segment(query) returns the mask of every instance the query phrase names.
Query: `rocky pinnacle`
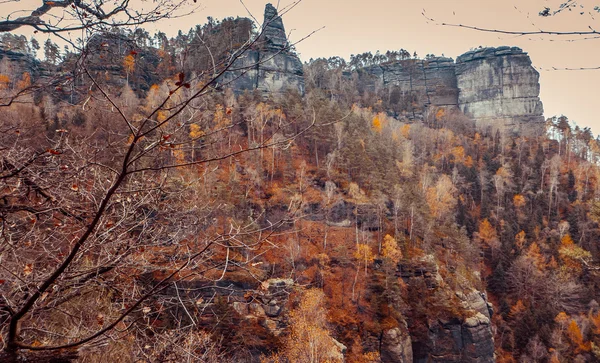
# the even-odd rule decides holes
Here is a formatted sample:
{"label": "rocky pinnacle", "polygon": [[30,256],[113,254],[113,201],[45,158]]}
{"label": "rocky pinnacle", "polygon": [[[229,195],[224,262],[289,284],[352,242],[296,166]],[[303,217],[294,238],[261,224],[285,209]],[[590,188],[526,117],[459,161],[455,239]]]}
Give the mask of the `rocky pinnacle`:
{"label": "rocky pinnacle", "polygon": [[263,33],[264,43],[263,48],[276,51],[284,49],[288,46],[287,38],[282,19],[278,14],[277,9],[270,3],[266,5],[263,25],[264,29]]}

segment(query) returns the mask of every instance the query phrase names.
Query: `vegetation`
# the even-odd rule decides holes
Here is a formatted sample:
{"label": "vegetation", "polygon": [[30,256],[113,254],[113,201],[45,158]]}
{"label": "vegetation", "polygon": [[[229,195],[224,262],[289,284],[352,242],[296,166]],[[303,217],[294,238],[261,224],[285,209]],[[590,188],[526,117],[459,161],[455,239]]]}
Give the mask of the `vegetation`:
{"label": "vegetation", "polygon": [[[531,137],[515,134],[500,125],[482,127],[452,108],[429,108],[423,120],[410,119],[403,113],[412,107],[409,95],[394,97],[388,91],[370,87],[356,69],[392,59],[411,62],[409,52],[388,52],[385,57],[355,56],[349,64],[338,58],[306,63],[307,95],[291,92],[266,98],[254,93],[237,94],[217,83],[237,48],[247,49],[257,36],[250,21],[242,19],[211,21],[171,40],[163,34],[120,31],[89,40],[109,49],[104,53],[88,53],[78,72],[37,88],[29,73],[6,72],[20,65],[2,61],[0,97],[5,100],[0,120],[0,348],[7,359],[104,361],[299,362],[377,362],[385,360],[387,336],[409,337],[415,356],[428,350],[431,332],[442,322],[462,324],[482,316],[467,300],[485,290],[496,311],[491,318],[498,361],[591,361],[600,359],[600,307],[597,302],[600,210],[600,143],[589,130],[572,125],[565,116],[548,119],[545,136]],[[47,67],[69,66],[78,55],[62,54],[51,44],[44,46]],[[3,36],[2,44],[31,54],[35,43],[13,36]],[[109,59],[116,60],[111,69],[97,66]]]}

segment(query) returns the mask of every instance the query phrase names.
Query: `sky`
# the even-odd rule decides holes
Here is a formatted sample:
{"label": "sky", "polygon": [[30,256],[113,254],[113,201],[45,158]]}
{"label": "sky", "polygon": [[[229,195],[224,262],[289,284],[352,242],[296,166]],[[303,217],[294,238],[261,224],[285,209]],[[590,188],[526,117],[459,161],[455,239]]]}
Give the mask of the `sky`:
{"label": "sky", "polygon": [[[581,127],[591,127],[594,134],[600,134],[600,117],[596,109],[600,100],[600,70],[561,70],[565,68],[600,67],[600,39],[584,39],[580,36],[561,37],[504,35],[441,25],[441,23],[462,24],[484,28],[520,31],[550,30],[561,31],[587,31],[591,28],[600,30],[600,13],[588,14],[600,0],[579,0],[577,4],[585,6],[572,11],[565,11],[555,16],[544,18],[537,15],[545,7],[558,8],[562,0],[451,0],[303,0],[282,17],[291,41],[296,42],[317,31],[296,45],[301,59],[306,62],[311,58],[341,56],[348,59],[351,54],[380,51],[405,49],[423,56],[430,53],[454,58],[472,48],[483,46],[517,46],[528,52],[536,69],[540,72],[541,95],[546,117],[564,114]],[[219,19],[230,16],[253,16],[262,22],[265,0],[218,0],[198,0],[197,8],[187,17],[164,21],[149,30],[158,28],[172,36],[180,29],[186,31],[193,26],[205,23],[208,16]],[[4,6],[23,9],[36,4],[41,0],[24,0]],[[273,5],[281,9],[294,3],[290,0],[272,0]],[[0,1],[0,15],[5,12]]]}

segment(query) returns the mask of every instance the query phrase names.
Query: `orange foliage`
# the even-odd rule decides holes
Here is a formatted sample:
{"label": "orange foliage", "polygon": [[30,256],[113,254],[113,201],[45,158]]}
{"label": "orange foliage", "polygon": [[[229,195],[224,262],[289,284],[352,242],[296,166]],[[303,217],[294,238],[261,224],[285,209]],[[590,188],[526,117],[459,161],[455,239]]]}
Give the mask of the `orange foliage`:
{"label": "orange foliage", "polygon": [[21,80],[18,82],[17,87],[20,90],[22,90],[30,86],[31,86],[31,77],[29,73],[28,72],[24,72]]}
{"label": "orange foliage", "polygon": [[372,123],[372,127],[376,132],[381,133],[383,128],[382,123],[380,117],[380,115],[377,115],[373,118]]}
{"label": "orange foliage", "polygon": [[575,320],[571,320],[567,330],[567,334],[573,345],[574,345],[577,352],[584,351],[591,351],[591,345],[589,342],[585,342],[582,334],[580,329]]}
{"label": "orange foliage", "polygon": [[123,60],[123,65],[127,73],[131,73],[134,69],[135,65],[135,58],[132,54],[128,54]]}
{"label": "orange foliage", "polygon": [[521,300],[518,300],[516,304],[515,305],[511,307],[510,311],[509,316],[510,317],[514,319],[518,317],[519,315],[525,311],[526,311],[526,307],[525,306]]}
{"label": "orange foliage", "polygon": [[0,89],[4,89],[8,88],[9,82],[10,84],[10,79],[7,75],[1,74],[0,75]]}
{"label": "orange foliage", "polygon": [[545,258],[542,254],[538,244],[535,242],[530,245],[530,246],[527,252],[527,256],[539,270],[544,270],[546,267]]}
{"label": "orange foliage", "polygon": [[520,194],[516,194],[513,198],[513,202],[514,206],[518,208],[522,207],[526,204],[526,200],[524,196]]}
{"label": "orange foliage", "polygon": [[518,249],[521,250],[523,247],[526,241],[526,234],[524,231],[520,231],[515,237],[515,243]]}

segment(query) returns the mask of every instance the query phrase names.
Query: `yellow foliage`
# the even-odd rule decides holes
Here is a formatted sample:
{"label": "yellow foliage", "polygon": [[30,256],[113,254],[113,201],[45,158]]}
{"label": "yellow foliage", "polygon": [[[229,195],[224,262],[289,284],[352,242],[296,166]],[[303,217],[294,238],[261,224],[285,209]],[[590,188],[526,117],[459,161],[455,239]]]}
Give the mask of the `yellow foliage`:
{"label": "yellow foliage", "polygon": [[561,259],[564,264],[570,271],[580,274],[583,270],[583,265],[588,263],[592,258],[592,256],[590,252],[574,244],[572,239],[568,233],[561,240],[561,246],[559,249],[559,255]]}
{"label": "yellow foliage", "polygon": [[399,262],[402,257],[402,253],[398,246],[397,241],[391,235],[387,234],[384,238],[382,246],[382,253],[383,257],[390,260],[396,264]]}
{"label": "yellow foliage", "polygon": [[157,113],[157,120],[158,122],[162,122],[166,121],[169,116],[169,115],[168,111],[160,110]]}
{"label": "yellow foliage", "polygon": [[564,312],[560,312],[555,318],[554,321],[560,325],[564,328],[564,327],[569,320],[569,316]]}
{"label": "yellow foliage", "polygon": [[408,139],[410,133],[411,125],[407,124],[406,124],[401,127],[401,133],[403,137]]}
{"label": "yellow foliage", "polygon": [[128,54],[123,60],[123,65],[127,73],[131,73],[133,70],[135,66],[135,58],[132,54]]}
{"label": "yellow foliage", "polygon": [[290,312],[290,333],[286,339],[282,355],[290,362],[304,363],[323,362],[327,362],[334,363],[343,361],[343,357],[327,328],[326,313],[324,306],[324,295],[322,291],[318,289],[311,289],[303,293],[299,306]]}
{"label": "yellow foliage", "polygon": [[199,125],[195,124],[191,124],[190,127],[190,131],[189,135],[192,139],[196,139],[201,137],[205,135],[205,134],[201,129]]}
{"label": "yellow foliage", "polygon": [[372,252],[370,247],[366,244],[358,244],[357,249],[354,253],[353,257],[359,261],[360,261],[364,262],[364,266],[365,276],[367,273],[368,264],[373,262],[375,258],[374,254]]}
{"label": "yellow foliage", "polygon": [[183,150],[182,151],[181,146],[179,146],[171,151],[175,159],[177,164],[180,165],[184,163],[185,163],[185,154]]}
{"label": "yellow foliage", "polygon": [[451,152],[454,157],[455,162],[460,163],[464,163],[465,159],[465,151],[463,146],[457,146],[453,148]]}

